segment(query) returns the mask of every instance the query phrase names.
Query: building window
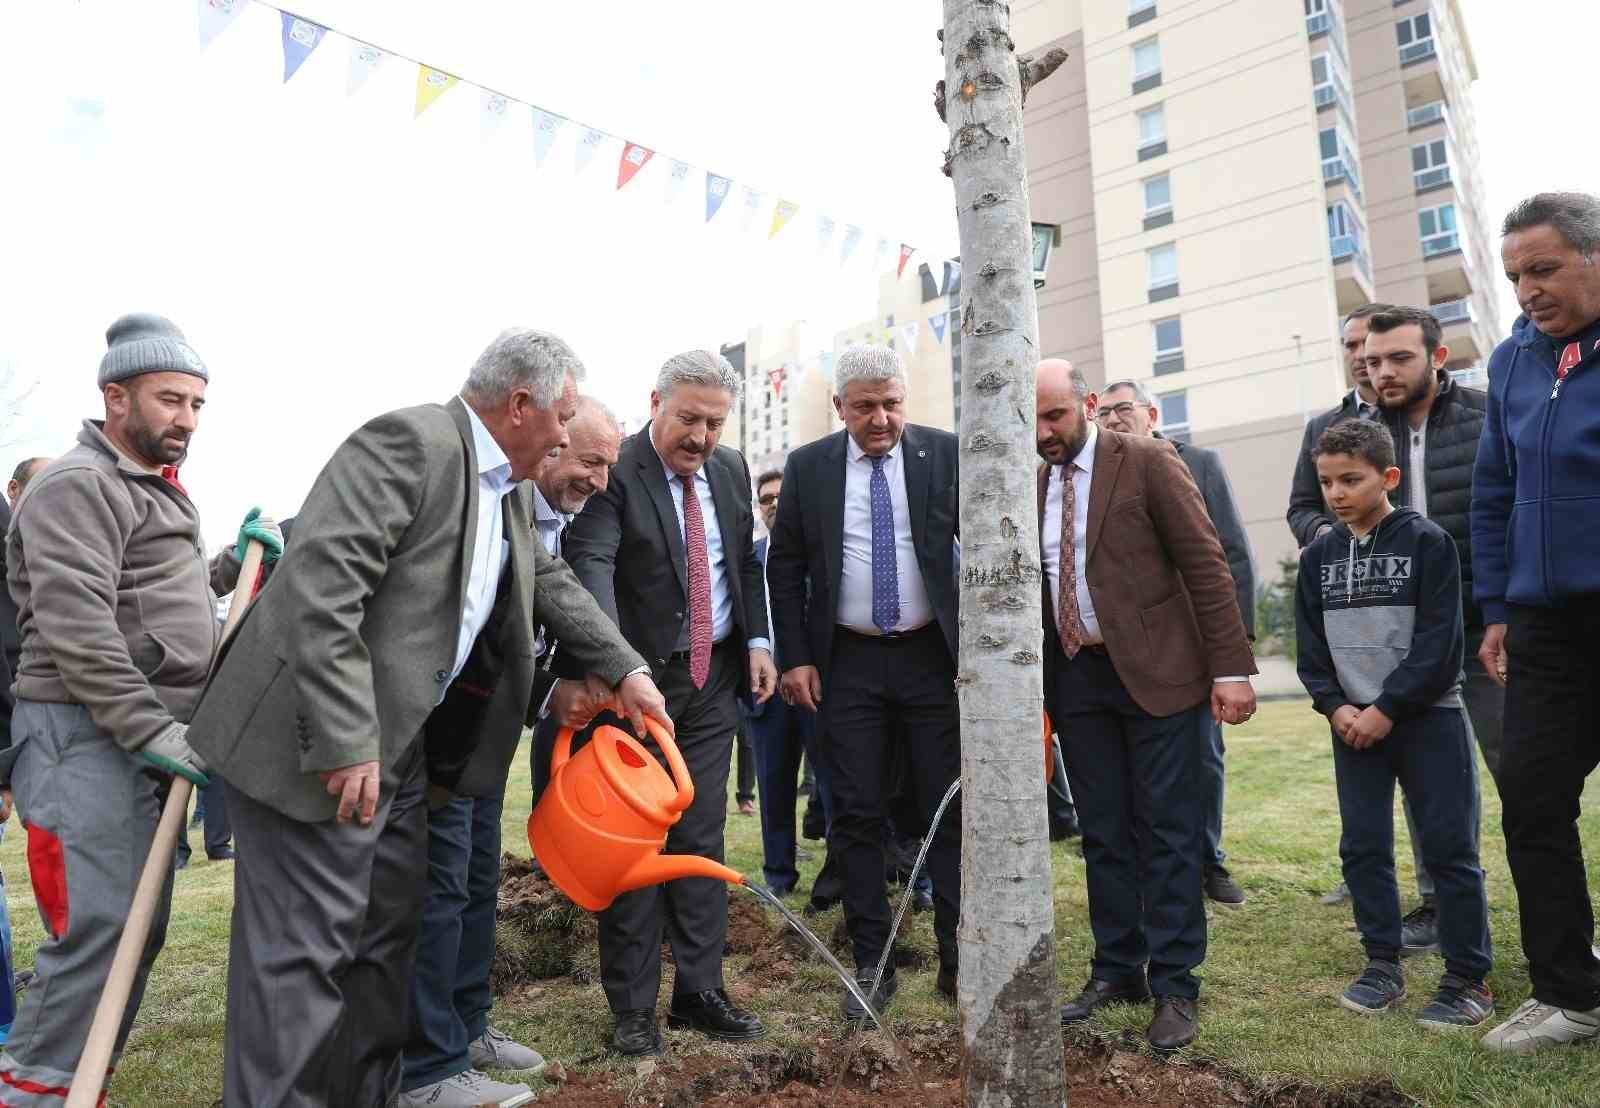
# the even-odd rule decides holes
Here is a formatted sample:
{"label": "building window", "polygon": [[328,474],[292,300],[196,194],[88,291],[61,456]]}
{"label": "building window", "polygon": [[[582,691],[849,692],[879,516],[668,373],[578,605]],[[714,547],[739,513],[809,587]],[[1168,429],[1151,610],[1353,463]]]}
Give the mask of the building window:
{"label": "building window", "polygon": [[1181,323],[1178,316],[1155,321],[1152,325],[1154,344],[1154,354],[1153,367],[1156,375],[1179,372],[1185,369]]}
{"label": "building window", "polygon": [[1455,207],[1453,202],[1419,210],[1419,227],[1423,257],[1430,257],[1462,249],[1458,232]]}
{"label": "building window", "polygon": [[1158,429],[1166,438],[1187,442],[1190,437],[1190,425],[1186,390],[1178,390],[1157,396],[1161,419]]}
{"label": "building window", "polygon": [[1322,160],[1324,184],[1328,184],[1343,181],[1347,182],[1352,192],[1360,199],[1362,194],[1353,145],[1343,127],[1337,125],[1319,130],[1319,149]]}
{"label": "building window", "polygon": [[1132,89],[1135,94],[1157,87],[1161,84],[1161,66],[1158,40],[1153,37],[1132,45],[1132,70],[1133,84]]}
{"label": "building window", "polygon": [[1411,151],[1415,189],[1419,192],[1449,184],[1452,178],[1446,138],[1439,138],[1426,143],[1414,145]]}
{"label": "building window", "polygon": [[1175,244],[1169,243],[1147,250],[1147,284],[1150,302],[1168,299],[1178,295],[1179,287]]}
{"label": "building window", "polygon": [[1415,129],[1448,119],[1448,111],[1445,101],[1441,99],[1432,101],[1418,106],[1407,109],[1406,118],[1408,129]]}
{"label": "building window", "polygon": [[1167,137],[1163,105],[1157,105],[1136,113],[1138,136],[1138,159],[1142,161],[1167,152]]}
{"label": "building window", "polygon": [[1402,66],[1434,56],[1435,52],[1430,13],[1422,12],[1396,22],[1396,28],[1400,62]]}
{"label": "building window", "polygon": [[1129,0],[1127,24],[1130,28],[1156,18],[1156,0]]}
{"label": "building window", "polygon": [[1143,229],[1147,231],[1171,224],[1174,218],[1171,201],[1171,189],[1169,176],[1163,175],[1147,179],[1142,183],[1144,207]]}
{"label": "building window", "polygon": [[1326,212],[1331,255],[1335,263],[1362,253],[1362,228],[1352,210],[1341,201],[1327,207]]}

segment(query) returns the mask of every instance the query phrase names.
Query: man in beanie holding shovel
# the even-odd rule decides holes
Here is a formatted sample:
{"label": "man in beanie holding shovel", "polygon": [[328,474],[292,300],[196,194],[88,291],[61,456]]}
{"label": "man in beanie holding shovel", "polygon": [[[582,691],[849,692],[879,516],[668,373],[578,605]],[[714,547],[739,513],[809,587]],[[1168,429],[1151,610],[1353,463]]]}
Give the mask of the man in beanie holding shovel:
{"label": "man in beanie holding shovel", "polygon": [[[205,786],[205,768],[186,740],[187,722],[208,676],[218,632],[197,512],[177,477],[204,402],[208,371],[174,324],[158,316],[136,313],[113,322],[99,374],[106,420],[85,420],[77,446],[34,478],[18,500],[6,544],[7,586],[17,606],[21,641],[11,748],[0,754],[0,783],[8,783],[28,834],[28,868],[47,936],[37,950],[34,984],[25,996],[0,1062],[0,1102],[12,1107],[63,1104],[143,866],[173,773]],[[113,1065],[130,1031],[150,968],[163,943],[172,888],[169,876],[117,1036]],[[257,538],[273,559],[283,546],[272,521],[256,520],[239,533],[241,543]]]}

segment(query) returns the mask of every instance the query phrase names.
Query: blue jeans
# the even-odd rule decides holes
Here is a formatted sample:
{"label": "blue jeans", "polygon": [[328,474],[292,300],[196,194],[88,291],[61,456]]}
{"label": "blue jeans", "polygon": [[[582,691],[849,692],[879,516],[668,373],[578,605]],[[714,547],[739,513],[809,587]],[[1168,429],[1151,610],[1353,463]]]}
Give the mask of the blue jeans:
{"label": "blue jeans", "polygon": [[[741,706],[754,755],[759,793],[763,848],[763,880],[772,890],[782,893],[793,889],[798,882],[796,816],[799,777],[803,755],[810,754],[814,763],[814,713],[802,707],[790,706],[774,695],[756,715]],[[818,785],[826,811],[827,791],[820,781]]]}
{"label": "blue jeans", "polygon": [[1478,781],[1475,748],[1462,710],[1434,708],[1413,719],[1397,721],[1387,739],[1359,752],[1334,735],[1332,743],[1342,826],[1340,845],[1345,880],[1351,892],[1355,920],[1368,958],[1397,962],[1401,946],[1402,918],[1394,858],[1393,792],[1397,781],[1410,803],[1413,826],[1420,837],[1424,864],[1437,890],[1440,944],[1447,972],[1475,981],[1483,980],[1493,964],[1484,877],[1479,861]]}
{"label": "blue jeans", "polygon": [[489,980],[495,945],[495,916],[500,867],[502,797],[486,798],[456,798],[428,814],[428,886],[423,906],[411,991],[410,1036],[403,1054],[402,1089],[408,1091],[444,1080],[470,1068],[468,1045],[486,1032],[493,1000]]}

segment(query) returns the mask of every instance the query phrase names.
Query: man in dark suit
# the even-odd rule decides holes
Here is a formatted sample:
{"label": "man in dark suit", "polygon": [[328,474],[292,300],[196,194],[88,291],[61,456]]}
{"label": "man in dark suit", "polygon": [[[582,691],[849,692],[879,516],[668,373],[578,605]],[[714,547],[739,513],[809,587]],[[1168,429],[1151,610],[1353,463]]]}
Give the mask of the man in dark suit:
{"label": "man in dark suit", "polygon": [[[1216,529],[1234,584],[1239,608],[1248,638],[1254,641],[1255,570],[1247,535],[1218,453],[1177,439],[1171,441],[1200,490],[1208,515]],[[1202,770],[1206,781],[1203,889],[1209,899],[1230,906],[1242,905],[1247,898],[1226,867],[1221,838],[1225,788],[1224,745],[1220,723],[1207,715],[1200,718],[1205,746],[1202,752]],[[1129,379],[1108,384],[1100,393],[1096,417],[1101,428],[1140,437],[1163,437],[1155,429],[1160,421],[1160,411],[1142,385]]]}
{"label": "man in dark suit", "polygon": [[[502,333],[478,358],[456,400],[391,412],[368,422],[334,452],[298,514],[295,544],[238,626],[187,732],[196,750],[226,777],[238,851],[230,954],[224,1097],[227,1106],[389,1105],[398,1098],[409,981],[426,878],[425,784],[470,797],[499,793],[530,707],[536,622],[554,630],[571,656],[612,689],[624,714],[670,721],[647,668],[569,570],[534,542],[526,479],[562,439],[584,368],[564,342],[548,333],[516,328]],[[500,1103],[527,1090],[475,1078],[435,1104]]]}
{"label": "man in dark suit", "polygon": [[[908,744],[912,791],[923,831],[960,768],[959,712],[954,682],[957,650],[956,537],[957,441],[953,434],[904,422],[905,376],[897,354],[887,347],[851,346],[837,360],[834,405],[845,429],[795,450],[786,461],[784,484],[792,493],[781,498],[767,566],[787,702],[820,711],[818,749],[832,792],[833,816],[828,848],[844,871],[844,908],[859,978],[868,986],[889,939],[890,913],[885,890],[884,819],[895,756]],[[940,965],[937,988],[952,999],[956,990],[961,815],[954,802],[933,834],[927,862],[932,874]],[[892,963],[872,1001],[881,1010],[898,988]],[[845,997],[846,1018],[866,1017],[853,997]]]}
{"label": "man in dark suit", "polygon": [[1083,1019],[1105,1003],[1157,998],[1157,1010],[1146,1034],[1156,1050],[1178,1049],[1197,1035],[1198,982],[1192,973],[1205,957],[1206,924],[1202,886],[1202,794],[1192,786],[1200,772],[1202,715],[1235,725],[1253,715],[1256,701],[1247,676],[1257,672],[1222,549],[1194,480],[1169,442],[1099,430],[1094,421],[1098,399],[1070,363],[1050,358],[1038,366],[1037,433],[1041,465],[1038,485],[1044,603],[1046,704],[1062,736],[1067,772],[1079,807],[1095,951],[1088,985],[1062,1011],[1063,1023]]}
{"label": "man in dark suit", "polygon": [[[717,444],[741,385],[736,371],[716,352],[696,350],[668,358],[658,375],[648,425],[624,442],[608,486],[566,527],[563,552],[580,579],[652,667],[677,726],[677,742],[695,786],[694,801],[668,833],[665,851],[723,859],[729,769],[741,687],[763,703],[775,688],[762,569],[754,551],[749,469],[740,453]],[[766,1033],[757,1018],[731,1003],[723,986],[722,961],[727,923],[727,885],[711,878],[685,878],[621,895],[599,918],[601,979],[616,1022],[612,1045],[626,1056],[660,1052],[661,1042],[655,1021],[664,932],[677,967],[668,1024],[690,1027],[723,1041],[747,1041]]]}

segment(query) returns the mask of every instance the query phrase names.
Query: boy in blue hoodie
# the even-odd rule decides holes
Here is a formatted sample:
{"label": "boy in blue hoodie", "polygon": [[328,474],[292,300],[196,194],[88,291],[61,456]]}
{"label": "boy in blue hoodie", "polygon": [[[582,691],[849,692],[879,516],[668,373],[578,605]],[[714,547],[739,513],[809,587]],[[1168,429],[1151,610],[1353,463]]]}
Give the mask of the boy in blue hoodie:
{"label": "boy in blue hoodie", "polygon": [[1445,973],[1418,1021],[1436,1030],[1478,1026],[1493,1012],[1493,999],[1485,981],[1492,964],[1484,878],[1478,857],[1476,756],[1460,697],[1464,637],[1458,554],[1449,534],[1413,510],[1393,508],[1386,494],[1401,481],[1391,433],[1375,421],[1347,420],[1325,430],[1313,451],[1319,480],[1336,525],[1311,543],[1301,554],[1296,603],[1298,673],[1317,710],[1330,719],[1341,823],[1340,855],[1368,965],[1340,997],[1341,1006],[1362,1014],[1382,1013],[1406,996],[1400,963],[1402,920],[1394,860],[1393,801],[1397,781],[1409,802],[1421,837],[1423,863],[1436,884]]}

